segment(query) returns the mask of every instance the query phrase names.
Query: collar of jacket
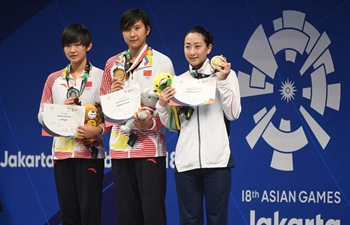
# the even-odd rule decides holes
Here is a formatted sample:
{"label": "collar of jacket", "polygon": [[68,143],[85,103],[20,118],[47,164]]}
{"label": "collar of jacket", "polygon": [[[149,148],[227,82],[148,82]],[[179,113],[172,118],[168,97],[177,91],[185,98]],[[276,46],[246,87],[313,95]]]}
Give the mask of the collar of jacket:
{"label": "collar of jacket", "polygon": [[[197,70],[198,73],[205,74],[215,74],[215,69],[211,67],[210,60],[207,58],[205,62],[203,64],[201,68]],[[190,73],[192,72],[196,72],[196,70],[190,65],[189,64],[189,69]]]}
{"label": "collar of jacket", "polygon": [[[154,65],[153,64],[153,49],[146,44],[142,50],[139,54],[139,55],[143,56],[138,61],[142,60],[141,64],[137,67],[140,68],[150,66]],[[129,49],[125,51],[120,53],[115,63],[124,65],[126,58],[130,53]],[[137,64],[137,62],[132,63],[135,64]]]}

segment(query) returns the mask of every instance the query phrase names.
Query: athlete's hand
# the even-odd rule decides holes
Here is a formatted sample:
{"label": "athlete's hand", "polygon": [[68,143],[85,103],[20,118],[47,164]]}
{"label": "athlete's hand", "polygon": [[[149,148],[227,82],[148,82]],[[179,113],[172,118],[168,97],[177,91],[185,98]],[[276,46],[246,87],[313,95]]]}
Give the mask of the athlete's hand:
{"label": "athlete's hand", "polygon": [[64,103],[66,105],[76,105],[75,98],[76,100],[76,97],[73,97],[66,99]]}
{"label": "athlete's hand", "polygon": [[216,69],[219,71],[218,80],[225,80],[231,71],[231,63],[227,62],[225,58],[224,59],[223,61]]}
{"label": "athlete's hand", "polygon": [[93,137],[102,133],[102,128],[99,126],[93,126],[86,124],[82,125],[78,125],[77,130],[76,128],[78,136],[82,137],[83,138],[89,138]]}
{"label": "athlete's hand", "polygon": [[124,85],[124,82],[119,80],[120,79],[113,79],[112,82],[111,88],[111,92],[113,92],[123,89]]}
{"label": "athlete's hand", "polygon": [[153,122],[154,122],[152,117],[153,117],[149,111],[147,110],[145,110],[146,114],[147,114],[147,118],[144,120],[140,120],[137,115],[137,113],[134,114],[134,124],[133,124],[135,128],[140,129],[149,129],[153,126]]}
{"label": "athlete's hand", "polygon": [[167,106],[167,105],[172,98],[173,98],[176,93],[176,90],[174,88],[170,87],[166,87],[160,94],[159,100],[158,101],[159,105],[161,105],[163,107]]}

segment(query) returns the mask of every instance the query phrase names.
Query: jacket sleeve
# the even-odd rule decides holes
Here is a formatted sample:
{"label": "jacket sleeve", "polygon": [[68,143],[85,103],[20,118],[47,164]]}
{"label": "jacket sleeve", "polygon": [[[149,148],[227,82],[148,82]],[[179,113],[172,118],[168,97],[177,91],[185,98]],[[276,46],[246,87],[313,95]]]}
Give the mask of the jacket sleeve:
{"label": "jacket sleeve", "polygon": [[[169,128],[169,120],[170,116],[169,111],[171,110],[166,110],[170,107],[163,107],[158,104],[158,101],[156,105],[156,110],[158,114],[155,118],[154,120],[155,124],[154,125],[151,129],[154,127],[158,127],[158,129],[157,130],[162,128],[165,127]],[[175,74],[172,62],[169,57],[164,57],[164,59],[161,65],[161,72],[166,72],[172,74],[174,77],[175,75]]]}
{"label": "jacket sleeve", "polygon": [[[164,127],[169,128],[170,116],[170,112],[171,106],[167,105],[168,106],[164,107],[158,104],[158,102],[157,101],[156,108],[157,112],[159,116],[160,121],[163,125]],[[172,131],[177,131],[174,120],[173,122],[172,120]]]}
{"label": "jacket sleeve", "polygon": [[104,135],[110,132],[111,130],[111,126],[107,127],[105,122],[104,121],[100,124],[98,125],[102,128],[102,132],[98,135]]}
{"label": "jacket sleeve", "polygon": [[44,86],[42,93],[42,95],[39,109],[38,116],[38,120],[41,125],[43,125],[44,105],[45,103],[49,103],[52,104],[53,102],[53,98],[52,89],[55,79],[56,78],[52,75],[50,75],[47,79]]}
{"label": "jacket sleeve", "polygon": [[112,78],[110,74],[110,70],[113,64],[112,64],[111,60],[108,60],[105,66],[103,73],[103,75],[100,87],[100,96],[102,96],[110,93],[111,92]]}
{"label": "jacket sleeve", "polygon": [[[102,96],[110,93],[111,92],[112,78],[110,74],[111,67],[113,66],[113,58],[110,58],[106,63],[103,73],[102,80],[100,86],[100,96]],[[101,124],[100,125],[103,130],[101,134],[102,135],[109,133],[111,131],[111,127],[107,127],[105,122]],[[100,101],[101,103],[101,100]],[[103,112],[103,109],[102,110]]]}
{"label": "jacket sleeve", "polygon": [[239,116],[241,112],[241,106],[240,93],[238,80],[236,74],[232,69],[230,73],[228,76],[225,80],[218,81],[217,86],[218,89],[220,94],[220,100],[222,103],[222,108],[227,119],[231,121],[239,118]]}
{"label": "jacket sleeve", "polygon": [[175,75],[175,73],[173,65],[171,60],[167,57],[165,57],[164,61],[162,63],[163,67],[162,65],[162,69],[161,72],[166,72],[172,74],[174,77]]}
{"label": "jacket sleeve", "polygon": [[153,125],[150,129],[149,127],[149,130],[156,131],[161,129],[164,128],[164,127],[160,120],[158,113],[157,114],[153,119]]}

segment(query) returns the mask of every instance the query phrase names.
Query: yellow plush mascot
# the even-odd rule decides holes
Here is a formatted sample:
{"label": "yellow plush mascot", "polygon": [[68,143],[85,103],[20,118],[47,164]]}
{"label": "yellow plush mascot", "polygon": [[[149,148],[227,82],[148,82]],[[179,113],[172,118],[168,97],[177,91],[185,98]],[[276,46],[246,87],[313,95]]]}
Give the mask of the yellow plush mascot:
{"label": "yellow plush mascot", "polygon": [[[96,102],[94,103],[96,104],[88,104],[84,105],[85,107],[85,124],[87,124],[93,126],[97,126],[103,122],[102,112],[102,108],[100,104]],[[84,138],[83,141],[84,145],[90,148],[91,154],[94,158],[97,158],[98,150],[95,146],[98,146],[99,144],[97,137],[98,136],[93,136],[95,137],[88,138]]]}
{"label": "yellow plush mascot", "polygon": [[157,74],[154,80],[154,89],[155,89],[157,94],[159,94],[167,87],[171,87],[173,79],[173,75],[170,75],[172,74],[166,72],[162,72],[162,73]]}
{"label": "yellow plush mascot", "polygon": [[[158,74],[157,74],[154,80],[154,89],[155,89],[157,94],[159,95],[166,87],[171,87],[173,80],[173,75],[169,73],[165,72],[163,72]],[[178,131],[179,129],[180,131],[180,124],[178,115],[178,111],[179,109],[175,106],[171,106],[170,113],[170,119],[168,128],[170,132],[172,129],[173,124],[173,120],[175,121],[175,125]]]}

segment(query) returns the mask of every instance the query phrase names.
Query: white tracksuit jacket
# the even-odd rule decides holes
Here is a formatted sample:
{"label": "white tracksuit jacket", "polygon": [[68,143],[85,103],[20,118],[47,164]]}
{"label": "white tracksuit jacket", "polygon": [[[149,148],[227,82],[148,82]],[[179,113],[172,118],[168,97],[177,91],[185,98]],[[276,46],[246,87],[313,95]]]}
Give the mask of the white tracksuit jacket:
{"label": "white tracksuit jacket", "polygon": [[[230,74],[228,75],[227,79],[221,81],[217,81],[217,86],[215,99],[215,103],[207,105],[193,107],[194,111],[192,115],[188,121],[181,119],[181,130],[176,147],[175,165],[178,171],[181,172],[202,168],[218,168],[227,167],[231,153],[229,139],[226,129],[224,119],[224,113],[228,120],[233,121],[239,117],[241,110],[240,93],[238,80],[235,72],[231,70]],[[163,107],[157,104],[156,108],[159,114],[160,119],[164,126],[168,126],[170,117],[169,107]],[[210,76],[217,76],[218,73],[214,73],[214,70],[211,66],[208,58],[201,68],[196,72],[206,74],[213,74]],[[193,71],[190,64],[190,70],[180,75],[195,79],[189,73]]]}

